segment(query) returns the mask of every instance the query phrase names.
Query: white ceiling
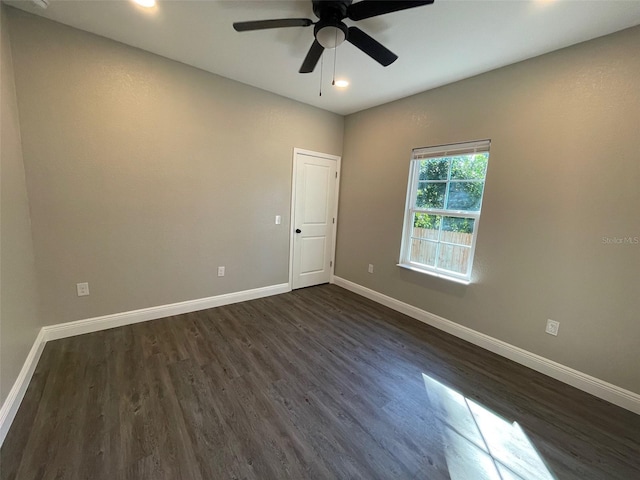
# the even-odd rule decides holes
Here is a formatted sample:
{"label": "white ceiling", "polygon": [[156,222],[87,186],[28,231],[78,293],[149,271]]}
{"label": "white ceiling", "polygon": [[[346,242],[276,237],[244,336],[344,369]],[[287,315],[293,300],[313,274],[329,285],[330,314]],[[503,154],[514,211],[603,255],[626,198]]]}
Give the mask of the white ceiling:
{"label": "white ceiling", "polygon": [[322,96],[318,95],[320,83],[320,64],[312,74],[297,73],[313,38],[313,27],[280,29],[238,33],[233,30],[232,23],[236,21],[297,17],[316,19],[312,12],[310,0],[171,0],[160,0],[152,10],[146,10],[127,0],[112,1],[95,0],[73,1],[52,0],[47,10],[41,9],[28,0],[5,2],[25,10],[100,35],[278,94],[340,114],[348,114],[465,78],[554,50],[640,24],[640,0],[502,0],[436,0],[435,4],[346,24],[359,26],[398,55],[399,59],[386,69],[346,42],[337,48],[336,77],[348,79],[352,85],[343,90],[330,86],[333,70],[333,51],[325,51]]}

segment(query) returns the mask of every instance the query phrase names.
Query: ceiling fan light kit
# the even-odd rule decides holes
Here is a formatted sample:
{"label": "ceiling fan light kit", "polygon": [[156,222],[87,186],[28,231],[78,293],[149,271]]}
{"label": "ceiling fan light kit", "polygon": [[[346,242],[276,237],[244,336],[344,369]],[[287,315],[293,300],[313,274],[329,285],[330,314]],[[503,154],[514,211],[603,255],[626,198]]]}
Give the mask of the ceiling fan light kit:
{"label": "ceiling fan light kit", "polygon": [[300,68],[299,73],[311,73],[315,68],[325,49],[332,49],[347,41],[385,67],[394,62],[399,57],[393,53],[362,30],[355,26],[348,27],[342,20],[347,19],[356,21],[410,8],[432,4],[435,0],[364,0],[354,3],[350,0],[312,0],[314,14],[320,19],[316,22],[310,19],[295,18],[238,22],[233,24],[234,29],[239,32],[276,28],[293,27],[306,27],[314,24],[314,40]]}
{"label": "ceiling fan light kit", "polygon": [[335,48],[341,44],[346,40],[348,31],[347,27],[343,23],[336,25],[322,25],[319,21],[314,28],[314,35],[318,42],[326,49],[331,49]]}

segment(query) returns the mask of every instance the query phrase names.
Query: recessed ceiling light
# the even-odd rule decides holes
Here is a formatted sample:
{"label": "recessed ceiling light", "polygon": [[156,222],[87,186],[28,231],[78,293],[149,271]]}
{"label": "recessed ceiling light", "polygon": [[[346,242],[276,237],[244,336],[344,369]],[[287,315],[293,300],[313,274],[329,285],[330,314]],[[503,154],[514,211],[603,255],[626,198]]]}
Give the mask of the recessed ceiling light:
{"label": "recessed ceiling light", "polygon": [[47,8],[50,2],[50,0],[32,0],[33,3],[42,8],[45,9]]}
{"label": "recessed ceiling light", "polygon": [[346,88],[349,84],[350,83],[346,80],[336,80],[335,82],[335,86],[341,88]]}
{"label": "recessed ceiling light", "polygon": [[155,6],[156,2],[155,0],[133,0],[135,3],[143,7],[148,8]]}

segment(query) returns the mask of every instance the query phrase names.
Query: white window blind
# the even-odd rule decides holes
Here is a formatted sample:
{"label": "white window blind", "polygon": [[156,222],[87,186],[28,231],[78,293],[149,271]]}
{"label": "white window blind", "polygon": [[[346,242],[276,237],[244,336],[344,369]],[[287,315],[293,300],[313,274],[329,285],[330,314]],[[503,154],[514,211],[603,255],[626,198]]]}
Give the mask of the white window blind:
{"label": "white window blind", "polygon": [[414,160],[421,159],[443,157],[464,155],[489,152],[490,140],[478,140],[480,141],[426,147],[417,148],[412,150],[412,157]]}

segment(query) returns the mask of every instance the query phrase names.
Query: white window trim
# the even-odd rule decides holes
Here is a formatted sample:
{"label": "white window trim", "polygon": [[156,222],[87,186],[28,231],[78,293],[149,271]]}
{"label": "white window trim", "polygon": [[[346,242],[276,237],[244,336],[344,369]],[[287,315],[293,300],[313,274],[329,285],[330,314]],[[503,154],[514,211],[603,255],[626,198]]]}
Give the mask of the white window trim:
{"label": "white window trim", "polygon": [[[413,149],[411,157],[404,216],[400,255],[398,267],[467,285],[471,283],[476,245],[484,192],[480,200],[480,207],[478,211],[473,211],[419,208],[414,207],[417,194],[418,183],[416,179],[416,172],[419,168],[419,161],[428,158],[436,158],[465,153],[489,152],[491,140],[478,141]],[[474,229],[470,249],[468,273],[464,274],[434,267],[430,268],[422,264],[411,262],[409,258],[412,232],[413,217],[414,213],[424,213],[428,214],[453,217],[470,218],[474,220]],[[450,179],[445,183],[451,183]]]}

